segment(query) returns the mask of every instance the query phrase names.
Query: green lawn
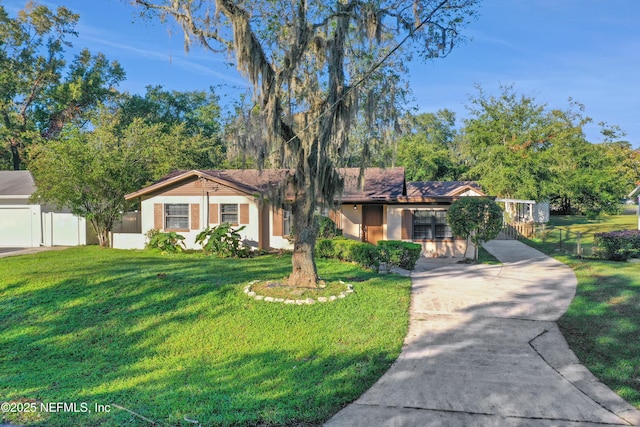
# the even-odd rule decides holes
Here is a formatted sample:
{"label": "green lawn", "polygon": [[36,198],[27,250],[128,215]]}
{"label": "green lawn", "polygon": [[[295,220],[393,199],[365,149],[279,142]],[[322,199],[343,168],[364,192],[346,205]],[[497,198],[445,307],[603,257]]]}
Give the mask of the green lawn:
{"label": "green lawn", "polygon": [[[319,274],[328,281],[344,280],[352,283],[356,292],[337,302],[304,306],[277,304],[249,299],[242,290],[251,280],[283,278],[290,270],[290,257],[271,255],[241,260],[208,258],[198,254],[164,256],[148,251],[116,251],[87,247],[0,259],[0,402],[45,402],[87,403],[91,413],[51,413],[32,416],[5,414],[5,419],[27,424],[102,426],[149,426],[148,422],[113,405],[121,406],[163,426],[194,426],[184,419],[196,420],[203,425],[314,425],[326,419],[366,390],[396,359],[407,331],[411,279],[392,275],[379,276],[349,264],[319,260]],[[95,404],[112,405],[109,413],[95,413]]]}
{"label": "green lawn", "polygon": [[[551,241],[543,244],[539,241],[524,241],[553,256],[572,267],[578,279],[577,293],[567,312],[559,321],[559,325],[571,348],[592,373],[634,406],[640,408],[640,264],[635,263],[613,262],[557,255]],[[595,232],[608,231],[625,228],[632,229],[637,228],[637,217],[630,215],[604,217],[598,221],[590,221],[580,217],[551,217],[554,223],[575,231],[580,230],[589,237]]]}

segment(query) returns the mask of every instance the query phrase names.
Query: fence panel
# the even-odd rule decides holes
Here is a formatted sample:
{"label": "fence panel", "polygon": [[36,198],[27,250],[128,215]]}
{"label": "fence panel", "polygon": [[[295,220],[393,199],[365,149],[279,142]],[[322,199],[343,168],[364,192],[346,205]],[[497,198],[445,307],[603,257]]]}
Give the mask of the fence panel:
{"label": "fence panel", "polygon": [[529,239],[535,242],[542,244],[550,251],[578,256],[593,256],[593,235],[591,234],[576,232],[566,228],[553,226],[545,224],[527,223],[515,223],[504,225],[497,239],[518,240]]}
{"label": "fence panel", "polygon": [[573,231],[562,227],[556,227],[543,224],[539,224],[535,226],[535,231],[532,236],[532,240],[547,245],[557,252],[569,254],[577,256],[593,256],[593,234]]}

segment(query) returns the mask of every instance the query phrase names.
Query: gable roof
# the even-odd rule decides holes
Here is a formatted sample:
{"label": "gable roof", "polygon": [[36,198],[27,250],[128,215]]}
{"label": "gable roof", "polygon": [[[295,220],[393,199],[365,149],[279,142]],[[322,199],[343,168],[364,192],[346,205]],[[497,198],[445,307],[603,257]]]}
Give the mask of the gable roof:
{"label": "gable roof", "polygon": [[[290,172],[288,169],[268,170],[245,169],[243,170],[206,170],[174,171],[165,176],[155,183],[137,191],[126,195],[125,199],[129,200],[159,191],[182,181],[196,177],[213,181],[225,185],[248,195],[265,194],[271,188],[282,182]],[[342,200],[349,203],[378,201],[393,201],[405,193],[404,168],[369,168],[364,170],[364,188],[358,188],[360,168],[338,168],[338,173],[343,177],[345,182]]]}
{"label": "gable roof", "polygon": [[365,168],[362,183],[362,187],[360,189],[360,168],[346,168],[338,169],[338,173],[344,178],[344,188],[341,199],[343,203],[395,201],[406,193],[406,189],[404,175],[404,168],[400,167],[393,168]]}
{"label": "gable roof", "polygon": [[286,174],[286,170],[266,170],[261,173],[257,170],[194,170],[188,171],[178,170],[170,173],[154,183],[135,192],[126,195],[124,199],[129,200],[159,191],[182,181],[193,178],[199,178],[206,179],[227,186],[247,195],[254,195],[258,193],[264,193],[271,186],[275,185],[283,179]]}
{"label": "gable roof", "polygon": [[29,171],[0,171],[0,198],[29,198],[36,190],[35,183],[31,174]]}
{"label": "gable roof", "polygon": [[[436,201],[464,195],[468,192],[472,191],[481,195],[486,195],[475,181],[451,181],[447,182],[431,181],[405,183],[404,168],[399,167],[393,168],[366,168],[361,175],[361,168],[344,168],[338,169],[338,173],[344,178],[344,188],[341,196],[336,199],[343,203],[380,203]],[[274,187],[281,183],[292,171],[286,169],[270,170],[242,169],[244,170],[205,170],[175,171],[165,176],[155,183],[124,197],[128,200],[157,192],[186,180],[196,178],[204,179],[225,185],[242,193],[252,196],[260,194],[267,194],[269,189]]]}
{"label": "gable roof", "polygon": [[407,199],[413,200],[417,200],[425,198],[440,198],[461,196],[470,191],[477,193],[481,195],[486,195],[478,183],[474,181],[420,181],[418,182],[411,182],[407,183]]}

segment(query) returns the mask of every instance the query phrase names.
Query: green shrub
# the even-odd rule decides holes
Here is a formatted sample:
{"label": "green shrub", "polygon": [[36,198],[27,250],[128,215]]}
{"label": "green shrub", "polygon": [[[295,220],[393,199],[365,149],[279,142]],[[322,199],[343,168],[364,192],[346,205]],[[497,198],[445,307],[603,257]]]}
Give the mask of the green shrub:
{"label": "green shrub", "polygon": [[203,251],[207,254],[212,254],[221,257],[229,257],[246,258],[251,254],[250,249],[243,244],[239,232],[243,230],[245,226],[233,230],[230,223],[224,223],[212,228],[208,227],[196,236],[195,243],[202,245]]}
{"label": "green shrub", "polygon": [[625,261],[632,258],[640,257],[640,230],[625,230],[621,231],[616,231],[594,234],[594,255],[603,259],[615,261]]}
{"label": "green shrub", "polygon": [[474,257],[477,261],[478,253],[478,249],[482,243],[494,239],[503,227],[503,217],[502,210],[493,199],[486,197],[462,197],[452,203],[447,213],[447,220],[454,236],[464,238],[466,242],[464,253],[466,256],[469,240],[476,246]]}
{"label": "green shrub", "polygon": [[422,250],[422,246],[419,244],[394,240],[390,240],[386,241],[379,241],[378,245],[380,252],[380,261],[398,267],[409,270],[413,270]]}
{"label": "green shrub", "polygon": [[174,232],[161,232],[155,228],[147,232],[146,236],[148,240],[145,247],[149,249],[155,249],[160,250],[161,253],[172,253],[181,252],[186,247],[183,241],[185,237]]}
{"label": "green shrub", "polygon": [[334,258],[345,261],[353,261],[352,251],[352,247],[362,243],[351,239],[343,238],[334,239]]}
{"label": "green shrub", "polygon": [[334,239],[320,239],[316,241],[315,252],[317,257],[324,258],[336,258],[334,252],[335,252],[334,243]]}
{"label": "green shrub", "polygon": [[367,243],[341,237],[337,237],[332,239],[321,239],[316,242],[316,256],[323,258],[332,258],[350,262],[354,262],[363,267],[368,268],[373,267],[377,269],[380,263],[380,252],[377,246]]}
{"label": "green shrub", "polygon": [[317,232],[316,233],[317,239],[330,239],[342,235],[342,230],[338,229],[334,221],[329,218],[325,216],[316,215],[314,218]]}
{"label": "green shrub", "polygon": [[380,264],[380,251],[378,247],[374,245],[368,243],[356,242],[357,244],[351,246],[350,250],[351,260],[361,266],[367,268],[374,268],[377,270]]}

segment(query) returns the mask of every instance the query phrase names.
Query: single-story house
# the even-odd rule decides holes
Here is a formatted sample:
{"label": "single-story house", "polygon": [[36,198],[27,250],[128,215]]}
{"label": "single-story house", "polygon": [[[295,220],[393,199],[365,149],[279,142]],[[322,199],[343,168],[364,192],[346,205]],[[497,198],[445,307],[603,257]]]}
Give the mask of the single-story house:
{"label": "single-story house", "polygon": [[[145,247],[145,233],[152,229],[176,232],[184,236],[187,247],[196,248],[195,237],[204,228],[226,222],[245,227],[240,233],[246,244],[263,249],[290,249],[292,245],[289,239],[291,220],[286,206],[272,206],[268,199],[268,190],[287,176],[287,170],[192,170],[173,172],[155,183],[126,196],[127,200],[140,199],[140,229],[138,233],[114,233],[112,241],[115,248],[129,249]],[[346,237],[373,243],[382,240],[404,240],[422,244],[426,256],[461,256],[465,246],[465,241],[453,237],[446,220],[446,212],[453,201],[463,196],[486,196],[478,184],[470,181],[440,182],[405,182],[404,168],[369,168],[364,171],[363,181],[359,179],[360,168],[346,168],[339,171],[345,181],[344,190],[336,205],[322,212],[333,219]]]}
{"label": "single-story house", "polygon": [[0,171],[0,247],[72,246],[83,245],[87,244],[87,229],[85,219],[74,215],[68,211],[57,209],[30,201],[31,195],[37,190],[30,171]]}

